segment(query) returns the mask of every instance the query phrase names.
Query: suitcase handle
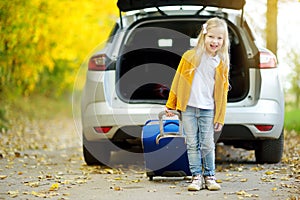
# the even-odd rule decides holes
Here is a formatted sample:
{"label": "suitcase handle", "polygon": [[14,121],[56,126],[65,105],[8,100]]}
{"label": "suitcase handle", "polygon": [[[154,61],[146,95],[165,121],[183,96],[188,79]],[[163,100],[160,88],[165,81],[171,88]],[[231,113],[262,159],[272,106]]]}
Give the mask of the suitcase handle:
{"label": "suitcase handle", "polygon": [[[183,120],[182,119],[181,114],[176,110],[168,110],[168,112],[173,113],[173,114],[178,116],[179,121]],[[162,119],[162,117],[166,115],[166,111],[161,111],[158,115],[160,122]]]}
{"label": "suitcase handle", "polygon": [[[156,140],[156,144],[159,144],[159,140],[164,137],[183,137],[185,138],[183,134],[182,121],[181,115],[178,111],[174,110],[167,111],[172,113],[178,116],[179,122],[178,124],[179,134],[174,132],[169,132],[165,133],[164,130],[164,126],[162,118],[166,115],[166,112],[164,111],[162,111],[158,114],[159,120],[160,134],[157,135]],[[173,122],[171,123],[167,123],[170,124],[175,123]]]}

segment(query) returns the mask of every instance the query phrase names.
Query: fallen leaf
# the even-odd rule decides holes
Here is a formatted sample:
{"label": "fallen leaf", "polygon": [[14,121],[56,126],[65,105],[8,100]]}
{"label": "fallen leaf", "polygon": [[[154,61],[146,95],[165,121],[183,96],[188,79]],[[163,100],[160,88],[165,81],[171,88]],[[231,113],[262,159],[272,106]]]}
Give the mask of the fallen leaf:
{"label": "fallen leaf", "polygon": [[116,191],[121,191],[123,189],[119,186],[115,186],[113,189]]}
{"label": "fallen leaf", "polygon": [[265,173],[266,175],[270,175],[274,174],[274,171],[266,171]]}
{"label": "fallen leaf", "polygon": [[54,183],[54,185],[53,183],[49,189],[49,191],[55,191],[59,189],[60,184],[58,183]]}
{"label": "fallen leaf", "polygon": [[0,179],[2,180],[8,177],[7,175],[0,175]]}
{"label": "fallen leaf", "polygon": [[264,169],[264,167],[262,166],[255,166],[257,167],[253,167],[249,170],[254,171],[260,171]]}
{"label": "fallen leaf", "polygon": [[242,190],[239,191],[235,193],[240,196],[249,198],[250,197],[258,197],[258,195],[254,194],[247,193],[246,191]]}
{"label": "fallen leaf", "polygon": [[282,181],[288,181],[290,178],[286,176],[282,177],[279,179]]}
{"label": "fallen leaf", "polygon": [[41,182],[35,181],[33,182],[25,182],[24,186],[25,185],[32,187],[38,187],[40,183]]}
{"label": "fallen leaf", "polygon": [[247,193],[243,190],[241,190],[235,193],[238,195],[243,195]]}
{"label": "fallen leaf", "polygon": [[237,170],[238,172],[242,172],[243,170],[243,168],[242,167],[238,167]]}
{"label": "fallen leaf", "polygon": [[75,183],[78,184],[83,184],[87,182],[86,180],[76,180]]}
{"label": "fallen leaf", "polygon": [[113,169],[109,169],[108,168],[104,169],[105,172],[109,174],[114,174],[114,170]]}
{"label": "fallen leaf", "polygon": [[138,180],[132,180],[133,183],[137,183],[140,182],[140,179],[136,179]]}
{"label": "fallen leaf", "polygon": [[18,158],[21,157],[21,154],[22,153],[18,152],[13,153],[16,155],[14,156]]}
{"label": "fallen leaf", "polygon": [[32,191],[31,194],[36,197],[45,198],[47,197],[47,195],[43,193]]}
{"label": "fallen leaf", "polygon": [[272,191],[276,191],[277,189],[278,188],[274,187],[273,186]]}
{"label": "fallen leaf", "polygon": [[13,191],[8,191],[7,194],[12,198],[14,198],[18,196],[19,195],[19,191],[17,190]]}

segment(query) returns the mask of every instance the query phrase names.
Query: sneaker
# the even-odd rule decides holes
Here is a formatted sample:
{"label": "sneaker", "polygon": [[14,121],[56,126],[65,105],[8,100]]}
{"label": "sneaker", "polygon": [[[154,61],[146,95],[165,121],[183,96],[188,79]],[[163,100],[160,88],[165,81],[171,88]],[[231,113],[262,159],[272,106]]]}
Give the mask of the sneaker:
{"label": "sneaker", "polygon": [[217,182],[216,184],[216,180],[215,176],[209,176],[205,177],[205,185],[207,189],[211,191],[220,190],[221,188],[221,187]]}
{"label": "sneaker", "polygon": [[202,176],[200,175],[196,175],[198,176],[193,176],[192,178],[192,182],[188,187],[188,191],[200,191],[198,190],[202,189],[202,183],[203,185]]}

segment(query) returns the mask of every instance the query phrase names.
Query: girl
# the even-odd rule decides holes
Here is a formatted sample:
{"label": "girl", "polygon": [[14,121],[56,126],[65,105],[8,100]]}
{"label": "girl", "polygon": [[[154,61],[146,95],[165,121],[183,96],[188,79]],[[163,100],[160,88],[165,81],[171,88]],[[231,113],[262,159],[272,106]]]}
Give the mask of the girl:
{"label": "girl", "polygon": [[224,20],[217,18],[210,18],[203,26],[198,38],[198,43],[194,48],[184,53],[180,62],[173,80],[168,100],[166,104],[166,116],[174,116],[169,110],[178,110],[182,112],[182,119],[183,127],[187,140],[187,150],[190,168],[192,175],[192,183],[188,186],[188,190],[193,191],[197,191],[201,189],[203,184],[203,178],[206,187],[210,190],[218,190],[222,187],[215,181],[215,156],[214,131],[221,131],[224,123],[226,105],[227,103],[229,62],[229,41],[227,25]]}

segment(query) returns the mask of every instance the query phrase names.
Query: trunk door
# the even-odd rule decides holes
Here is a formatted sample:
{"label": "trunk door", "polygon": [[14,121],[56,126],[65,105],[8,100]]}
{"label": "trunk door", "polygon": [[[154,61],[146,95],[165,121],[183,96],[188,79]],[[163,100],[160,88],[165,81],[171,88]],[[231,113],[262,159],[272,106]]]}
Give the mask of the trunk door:
{"label": "trunk door", "polygon": [[243,8],[245,4],[245,0],[118,0],[117,5],[120,10],[120,11],[125,12],[135,10],[143,9],[152,7],[171,6],[204,6],[223,8],[239,10],[243,9]]}

